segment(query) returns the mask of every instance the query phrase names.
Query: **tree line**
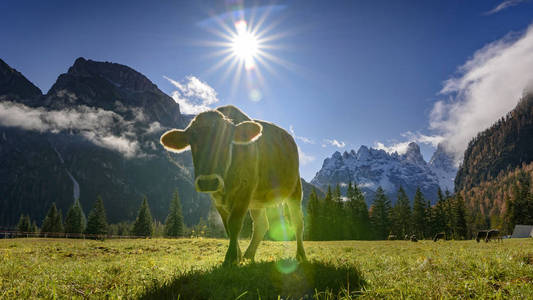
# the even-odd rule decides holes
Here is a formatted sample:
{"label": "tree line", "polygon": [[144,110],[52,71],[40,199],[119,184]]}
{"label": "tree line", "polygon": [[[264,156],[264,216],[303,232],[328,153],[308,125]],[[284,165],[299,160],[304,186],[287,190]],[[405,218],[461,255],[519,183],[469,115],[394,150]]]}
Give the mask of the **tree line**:
{"label": "tree line", "polygon": [[17,227],[17,231],[22,232],[60,233],[77,234],[104,235],[110,234],[115,235],[128,235],[150,237],[154,235],[162,235],[170,237],[178,237],[183,236],[185,227],[182,212],[181,203],[179,199],[178,191],[176,189],[170,203],[169,212],[164,225],[158,222],[153,220],[148,203],[148,199],[144,197],[140,206],[136,220],[132,224],[127,222],[123,222],[116,224],[108,224],[103,199],[99,196],[86,219],[85,215],[78,199],[68,210],[64,223],[61,211],[57,209],[55,203],[52,203],[42,223],[40,230],[37,226],[35,221],[31,221],[28,215],[21,215]]}
{"label": "tree line", "polygon": [[363,194],[356,184],[350,182],[347,188],[346,195],[342,196],[340,185],[336,185],[333,191],[330,185],[324,198],[318,197],[315,189],[311,192],[307,208],[305,237],[309,240],[374,240],[386,239],[391,235],[401,239],[414,234],[418,239],[431,238],[437,233],[444,232],[448,238],[459,239],[469,238],[467,227],[467,217],[465,203],[461,195],[453,196],[438,189],[438,202],[433,206],[425,199],[419,187],[416,191],[412,204],[403,188],[399,188],[395,205],[393,206],[381,186],[376,191],[372,205],[368,208]]}

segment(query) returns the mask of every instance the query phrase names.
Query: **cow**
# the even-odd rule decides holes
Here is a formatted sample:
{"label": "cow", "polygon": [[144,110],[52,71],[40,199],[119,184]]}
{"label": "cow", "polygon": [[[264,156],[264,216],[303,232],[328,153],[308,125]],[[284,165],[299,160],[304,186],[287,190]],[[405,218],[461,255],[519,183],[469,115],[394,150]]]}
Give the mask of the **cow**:
{"label": "cow", "polygon": [[418,242],[418,240],[415,234],[414,234],[410,236],[410,241],[413,242]]}
{"label": "cow", "polygon": [[253,260],[258,247],[269,227],[266,211],[267,207],[284,204],[288,206],[290,223],[294,226],[297,244],[296,257],[297,261],[307,261],[303,245],[303,215],[301,207],[302,197],[302,187],[299,172],[299,160],[297,146],[292,136],[285,130],[269,122],[253,120],[236,107],[228,105],[198,114],[184,130],[172,129],[162,135],[160,141],[166,150],[176,152],[191,151],[194,168],[194,182],[196,191],[210,194],[221,217],[227,234],[230,240],[224,261],[224,265],[238,264],[242,258],[238,240],[245,215],[249,210],[253,223],[253,232],[250,243],[244,254],[244,258]]}
{"label": "cow", "polygon": [[388,236],[388,240],[397,240],[397,239],[396,235],[391,234]]}
{"label": "cow", "polygon": [[501,242],[503,241],[500,234],[499,230],[495,229],[490,229],[492,230],[488,230],[488,231],[485,238],[485,242],[488,242],[494,239]]}
{"label": "cow", "polygon": [[479,230],[476,236],[476,242],[478,242],[478,244],[481,240],[485,240],[487,236],[488,231],[486,230]]}
{"label": "cow", "polygon": [[441,233],[436,233],[434,237],[433,241],[436,242],[440,239],[444,239],[442,240],[446,239],[446,237],[445,232],[439,232]]}

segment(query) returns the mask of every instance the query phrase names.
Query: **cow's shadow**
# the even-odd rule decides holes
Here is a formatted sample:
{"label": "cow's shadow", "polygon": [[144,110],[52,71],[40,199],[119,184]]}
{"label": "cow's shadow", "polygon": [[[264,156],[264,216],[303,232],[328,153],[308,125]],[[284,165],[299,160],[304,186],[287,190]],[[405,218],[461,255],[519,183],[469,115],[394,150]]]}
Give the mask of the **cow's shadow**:
{"label": "cow's shadow", "polygon": [[193,271],[177,277],[163,285],[156,285],[148,289],[140,299],[279,299],[311,299],[318,294],[323,298],[331,299],[343,296],[358,294],[365,283],[359,271],[353,267],[339,267],[319,262],[298,263],[293,260],[281,260],[277,261],[252,263],[244,265],[231,267],[218,266],[208,271]]}

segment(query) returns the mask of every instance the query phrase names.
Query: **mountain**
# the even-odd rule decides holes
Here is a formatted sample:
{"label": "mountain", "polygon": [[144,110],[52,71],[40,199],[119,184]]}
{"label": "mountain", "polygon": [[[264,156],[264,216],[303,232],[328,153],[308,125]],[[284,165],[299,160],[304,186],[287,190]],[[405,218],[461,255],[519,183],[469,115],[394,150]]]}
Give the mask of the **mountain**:
{"label": "mountain", "polygon": [[0,58],[0,101],[7,99],[11,99],[12,100],[16,99],[20,101],[31,100],[41,96],[42,94],[41,90],[28,80],[19,72],[12,68]]}
{"label": "mountain", "polygon": [[[98,195],[103,197],[109,223],[135,220],[143,195],[147,196],[153,217],[161,222],[165,220],[173,190],[178,188],[186,225],[197,224],[201,217],[206,219],[212,202],[206,194],[197,193],[194,188],[192,158],[189,152],[177,154],[166,151],[159,145],[159,138],[162,132],[171,128],[184,128],[194,116],[181,114],[179,105],[142,74],[127,66],[108,62],[100,62],[78,58],[66,73],[60,75],[55,83],[45,95],[23,75],[0,60],[0,226],[14,226],[22,212],[40,223],[53,201],[64,214],[75,199],[79,199],[84,210],[87,215]],[[303,181],[303,194],[308,196],[313,186]]]}
{"label": "mountain", "polygon": [[449,154],[445,149],[444,144],[440,143],[431,158],[428,164],[431,170],[437,177],[440,186],[443,191],[449,190],[447,191],[454,192],[454,182],[457,172],[457,167],[452,155]]}
{"label": "mountain", "polygon": [[469,144],[465,151],[463,161],[458,171],[454,187],[463,194],[468,205],[485,217],[489,216],[493,219],[502,217],[506,210],[505,202],[513,197],[514,189],[523,173],[526,177],[533,175],[533,93],[525,95],[513,110],[490,127],[476,136]]}
{"label": "mountain", "polygon": [[469,144],[464,153],[464,159],[458,171],[455,181],[455,187],[457,191],[468,189],[478,185],[483,182],[496,178],[501,173],[505,173],[524,164],[528,164],[533,161],[533,92],[524,96],[514,109],[488,129],[478,134]]}
{"label": "mountain", "polygon": [[164,222],[173,190],[178,187],[186,224],[194,224],[209,211],[210,201],[206,195],[196,193],[192,183],[192,160],[189,153],[175,154],[165,151],[159,144],[159,135],[168,128],[182,128],[186,125],[180,114],[179,105],[143,75],[128,67],[119,64],[94,61],[78,58],[66,74],[62,74],[45,96],[24,76],[4,63],[0,65],[0,81],[2,88],[0,98],[0,158],[0,225],[14,225],[21,213],[29,213],[32,219],[40,221],[53,201],[65,213],[75,198],[79,198],[86,213],[91,209],[97,196],[102,195],[110,223],[134,219],[144,194],[148,197],[153,216]]}
{"label": "mountain", "polygon": [[453,161],[446,153],[442,146],[438,147],[429,164],[422,157],[419,146],[414,142],[409,144],[406,153],[402,154],[394,153],[390,154],[385,151],[361,146],[357,152],[353,150],[342,154],[337,151],[331,157],[324,160],[322,167],[310,183],[326,189],[328,185],[337,185],[345,186],[349,182],[356,182],[365,194],[367,202],[371,203],[376,189],[381,186],[394,203],[398,189],[401,185],[410,197],[413,197],[418,186],[427,198],[435,202],[439,185],[444,190],[450,186],[450,177],[454,173]]}

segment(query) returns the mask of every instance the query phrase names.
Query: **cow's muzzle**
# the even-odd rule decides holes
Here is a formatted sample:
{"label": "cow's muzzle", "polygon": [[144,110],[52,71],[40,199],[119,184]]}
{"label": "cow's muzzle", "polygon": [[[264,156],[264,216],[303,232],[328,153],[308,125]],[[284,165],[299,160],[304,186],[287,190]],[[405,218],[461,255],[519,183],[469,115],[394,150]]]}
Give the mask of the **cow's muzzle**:
{"label": "cow's muzzle", "polygon": [[224,185],[224,181],[223,181],[222,177],[216,174],[213,174],[209,175],[198,175],[195,181],[196,190],[200,192],[210,193],[215,192],[216,192],[223,189]]}

